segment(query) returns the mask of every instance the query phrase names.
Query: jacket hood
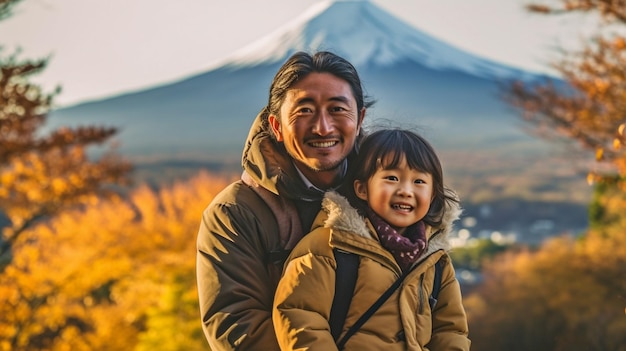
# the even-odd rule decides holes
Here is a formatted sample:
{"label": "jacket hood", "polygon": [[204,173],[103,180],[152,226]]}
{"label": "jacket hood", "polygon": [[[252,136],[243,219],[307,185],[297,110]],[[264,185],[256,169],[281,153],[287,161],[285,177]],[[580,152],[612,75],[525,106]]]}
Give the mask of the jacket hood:
{"label": "jacket hood", "polygon": [[276,142],[272,135],[272,131],[263,126],[262,117],[267,113],[265,107],[257,116],[252,125],[247,138],[242,155],[242,166],[245,172],[253,182],[265,188],[273,193],[291,198],[302,199],[320,199],[320,194],[314,191],[307,189],[303,182],[298,175],[290,157],[281,144]]}
{"label": "jacket hood", "polygon": [[[372,235],[364,219],[346,198],[336,192],[330,191],[326,193],[322,202],[322,209],[327,213],[327,217],[324,223],[324,227],[333,228],[344,231],[351,232],[364,237],[373,239]],[[458,220],[462,211],[458,203],[449,200],[446,204],[446,210],[440,226],[427,228],[428,237],[428,248],[424,255],[426,256],[435,251],[442,249],[446,251],[450,250],[451,246],[449,242],[449,234],[452,230],[454,221]]]}

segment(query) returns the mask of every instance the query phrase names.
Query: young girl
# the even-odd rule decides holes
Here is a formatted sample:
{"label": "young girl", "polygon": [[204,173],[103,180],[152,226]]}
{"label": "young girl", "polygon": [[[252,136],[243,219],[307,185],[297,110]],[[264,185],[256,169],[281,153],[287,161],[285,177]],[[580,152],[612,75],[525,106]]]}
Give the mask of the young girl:
{"label": "young girl", "polygon": [[[442,169],[439,159],[428,142],[413,132],[396,129],[378,130],[366,137],[361,145],[357,162],[352,165],[353,193],[348,196],[351,201],[335,192],[328,192],[323,200],[322,209],[315,220],[312,231],[302,239],[289,256],[276,292],[273,313],[273,321],[281,350],[337,350],[336,341],[331,334],[329,319],[335,292],[335,274],[337,265],[333,248],[357,255],[359,259],[355,289],[338,341],[395,281],[404,274],[404,280],[390,296],[345,343],[345,350],[469,350],[468,327],[459,285],[450,259],[446,252],[449,248],[447,235],[461,211],[455,194],[444,187]],[[435,264],[443,264],[438,300],[432,309],[428,298],[434,287]]]}

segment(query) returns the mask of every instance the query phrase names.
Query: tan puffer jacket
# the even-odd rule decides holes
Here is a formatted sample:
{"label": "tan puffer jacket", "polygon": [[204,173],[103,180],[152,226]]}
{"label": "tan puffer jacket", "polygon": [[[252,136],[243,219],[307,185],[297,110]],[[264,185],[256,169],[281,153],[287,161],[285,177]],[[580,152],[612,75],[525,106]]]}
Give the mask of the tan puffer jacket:
{"label": "tan puffer jacket", "polygon": [[[369,222],[363,220],[345,198],[336,193],[328,192],[323,200],[322,208],[314,223],[314,230],[303,238],[291,253],[278,286],[274,302],[273,321],[281,350],[316,350],[325,351],[337,349],[330,332],[328,321],[334,292],[336,262],[334,258],[333,247],[361,255],[355,291],[343,330],[343,334],[356,321],[401,274],[400,268],[391,254],[381,246],[375,231]],[[442,228],[428,228],[429,242],[428,249],[415,265],[400,287],[363,326],[347,342],[344,350],[447,350],[469,350],[468,327],[459,284],[455,277],[454,269],[446,252],[449,248],[447,237],[453,222],[461,213],[457,204],[448,205]],[[432,312],[427,299],[433,289],[434,273],[434,264],[441,258],[444,262],[441,287],[437,304]]]}

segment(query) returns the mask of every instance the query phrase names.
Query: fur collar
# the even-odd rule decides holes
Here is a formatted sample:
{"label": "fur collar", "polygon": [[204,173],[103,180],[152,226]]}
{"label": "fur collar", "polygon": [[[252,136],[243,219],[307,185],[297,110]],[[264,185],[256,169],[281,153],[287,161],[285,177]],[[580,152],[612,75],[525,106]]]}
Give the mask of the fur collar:
{"label": "fur collar", "polygon": [[[327,191],[322,202],[322,208],[327,214],[327,218],[324,223],[324,227],[332,227],[336,229],[353,233],[364,237],[373,239],[364,219],[350,203],[346,198],[334,191]],[[452,230],[454,221],[458,220],[462,211],[458,204],[453,202],[448,202],[444,217],[441,226],[436,228],[431,227],[427,229],[428,241],[428,248],[424,255],[426,256],[435,251],[442,249],[446,251],[450,251],[450,245],[448,235]]]}

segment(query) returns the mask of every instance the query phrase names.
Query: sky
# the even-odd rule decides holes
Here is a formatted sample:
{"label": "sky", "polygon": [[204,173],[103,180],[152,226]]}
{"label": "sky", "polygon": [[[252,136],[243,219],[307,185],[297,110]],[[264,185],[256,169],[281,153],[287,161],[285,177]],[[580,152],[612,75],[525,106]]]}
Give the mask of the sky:
{"label": "sky", "polygon": [[[23,0],[14,9],[14,15],[0,23],[0,57],[6,57],[20,49],[19,58],[28,59],[50,57],[48,68],[32,80],[49,92],[59,85],[63,91],[54,100],[60,106],[116,95],[178,80],[217,67],[236,51],[281,28],[321,0],[220,0]],[[535,72],[554,73],[549,64],[559,58],[557,48],[576,49],[596,26],[594,20],[577,16],[544,16],[527,12],[524,7],[528,0],[370,0],[400,19],[439,39],[471,53],[516,67]],[[545,0],[535,0],[540,3],[550,2]]]}

